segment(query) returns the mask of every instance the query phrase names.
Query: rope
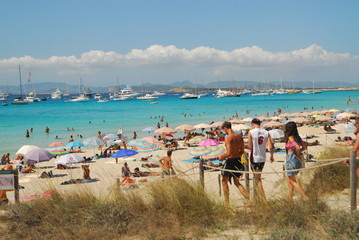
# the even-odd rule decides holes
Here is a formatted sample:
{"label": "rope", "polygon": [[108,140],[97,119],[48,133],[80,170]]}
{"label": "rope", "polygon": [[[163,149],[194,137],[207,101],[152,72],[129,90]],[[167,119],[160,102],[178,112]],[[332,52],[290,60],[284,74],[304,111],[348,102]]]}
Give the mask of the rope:
{"label": "rope", "polygon": [[224,171],[236,173],[240,173],[245,174],[245,173],[252,174],[274,174],[290,172],[295,172],[304,170],[308,170],[313,169],[330,165],[338,163],[343,161],[343,159],[342,159],[328,163],[315,166],[310,167],[302,168],[291,170],[280,171],[272,172],[260,172],[242,171],[232,170],[220,168],[218,168],[210,166],[205,166],[212,169],[216,169]]}

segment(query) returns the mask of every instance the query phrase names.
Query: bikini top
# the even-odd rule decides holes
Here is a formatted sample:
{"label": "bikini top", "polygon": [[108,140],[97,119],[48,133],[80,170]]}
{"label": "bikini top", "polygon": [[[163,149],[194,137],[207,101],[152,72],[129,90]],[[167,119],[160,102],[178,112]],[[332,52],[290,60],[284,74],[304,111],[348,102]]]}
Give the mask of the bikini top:
{"label": "bikini top", "polygon": [[[285,144],[285,147],[288,149],[294,149],[298,144],[298,143],[294,141],[295,142],[289,142]],[[301,142],[301,146],[303,143],[304,142]]]}

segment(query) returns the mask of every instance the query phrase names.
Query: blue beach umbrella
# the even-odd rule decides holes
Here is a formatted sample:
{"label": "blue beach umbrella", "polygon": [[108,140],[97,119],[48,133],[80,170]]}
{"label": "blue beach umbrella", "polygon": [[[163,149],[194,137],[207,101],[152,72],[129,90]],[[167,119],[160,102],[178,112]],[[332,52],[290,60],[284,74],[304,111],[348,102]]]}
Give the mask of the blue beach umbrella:
{"label": "blue beach umbrella", "polygon": [[74,142],[70,142],[65,146],[68,147],[79,147],[84,146],[84,144],[80,142],[76,141],[72,141]]}
{"label": "blue beach umbrella", "polygon": [[111,155],[110,158],[114,158],[127,157],[133,156],[138,154],[138,152],[130,149],[122,149],[118,151]]}

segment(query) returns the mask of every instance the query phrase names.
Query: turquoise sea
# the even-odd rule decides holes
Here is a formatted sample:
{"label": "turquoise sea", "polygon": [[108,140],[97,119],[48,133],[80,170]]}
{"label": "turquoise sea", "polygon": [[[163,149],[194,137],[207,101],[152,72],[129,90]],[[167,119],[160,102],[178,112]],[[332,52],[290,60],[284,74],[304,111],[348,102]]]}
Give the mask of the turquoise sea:
{"label": "turquoise sea", "polygon": [[[320,94],[293,94],[266,96],[254,96],[246,95],[236,98],[214,98],[211,94],[197,99],[187,100],[179,99],[179,95],[171,94],[159,97],[159,104],[149,104],[149,101],[132,100],[128,101],[110,101],[106,103],[97,103],[95,99],[89,102],[77,103],[65,102],[66,99],[58,100],[47,99],[47,101],[25,105],[16,105],[0,106],[0,155],[9,152],[13,157],[18,148],[25,144],[33,144],[45,149],[49,143],[60,141],[66,143],[72,134],[76,141],[82,141],[90,137],[96,136],[99,130],[106,134],[112,133],[116,134],[119,127],[123,126],[125,136],[132,137],[135,130],[139,137],[155,135],[152,133],[146,133],[141,130],[150,126],[156,128],[158,121],[163,127],[167,121],[170,127],[174,128],[181,124],[188,124],[209,123],[213,121],[220,121],[231,118],[237,112],[240,118],[260,116],[264,115],[268,112],[271,117],[279,107],[284,112],[302,112],[304,107],[308,107],[310,111],[336,108],[343,110],[350,108],[359,111],[359,103],[347,104],[346,100],[350,96],[352,100],[357,100],[359,91],[326,91]],[[26,130],[31,128],[34,130],[29,139],[25,137]],[[160,122],[155,116],[164,116],[164,122]],[[50,127],[50,134],[45,133],[45,127]],[[74,131],[67,131],[67,128],[74,129]],[[56,135],[61,139],[55,140]],[[83,139],[78,138],[81,133]],[[283,110],[283,106],[289,107]],[[181,136],[182,132],[176,135]],[[245,114],[248,109],[249,114]]]}

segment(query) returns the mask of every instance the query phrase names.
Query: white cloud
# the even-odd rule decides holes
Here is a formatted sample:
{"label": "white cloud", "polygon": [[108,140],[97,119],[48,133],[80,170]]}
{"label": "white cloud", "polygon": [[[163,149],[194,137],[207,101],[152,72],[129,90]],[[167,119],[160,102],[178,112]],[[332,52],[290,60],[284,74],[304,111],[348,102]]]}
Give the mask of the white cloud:
{"label": "white cloud", "polygon": [[257,46],[248,47],[226,51],[216,49],[202,46],[192,49],[180,49],[173,45],[167,46],[153,45],[145,49],[134,49],[126,54],[123,54],[112,51],[106,52],[98,50],[94,50],[83,53],[80,57],[72,56],[53,56],[47,59],[39,59],[29,56],[25,56],[17,58],[0,59],[0,70],[5,71],[13,70],[19,65],[29,68],[36,68],[54,72],[60,75],[72,74],[82,72],[92,74],[106,70],[110,68],[137,69],[144,67],[168,68],[168,66],[181,66],[181,69],[186,68],[200,71],[205,69],[214,76],[236,74],[241,71],[282,71],[297,71],[306,67],[315,68],[333,68],[344,69],[350,67],[356,70],[359,66],[359,56],[351,56],[347,53],[336,53],[327,51],[317,44],[314,44],[309,47],[288,52],[273,52],[267,51]]}

